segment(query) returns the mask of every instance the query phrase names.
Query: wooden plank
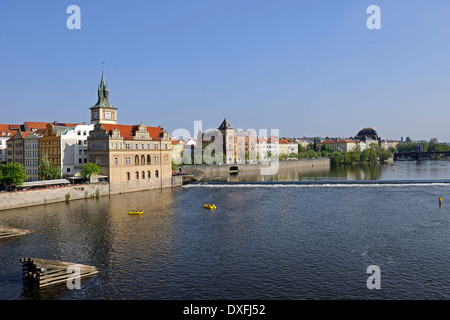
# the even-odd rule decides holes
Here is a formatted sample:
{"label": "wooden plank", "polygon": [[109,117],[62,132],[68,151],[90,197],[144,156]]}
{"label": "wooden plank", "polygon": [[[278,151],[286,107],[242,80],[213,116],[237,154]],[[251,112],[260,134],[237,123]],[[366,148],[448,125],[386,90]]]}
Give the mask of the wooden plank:
{"label": "wooden plank", "polygon": [[19,229],[6,227],[4,226],[0,226],[0,238],[4,238],[11,237],[20,236],[32,233],[32,231],[28,230]]}
{"label": "wooden plank", "polygon": [[[67,282],[68,276],[67,278],[58,280],[52,282],[48,282],[40,285],[40,288],[61,283]],[[86,274],[82,277],[80,275],[80,279],[83,279],[85,277],[91,276],[96,274],[100,271],[96,271],[94,272],[93,272]],[[68,275],[70,275],[69,273]]]}
{"label": "wooden plank", "polygon": [[96,274],[99,272],[96,267],[81,264],[51,260],[36,258],[21,258],[22,268],[24,280],[31,280],[33,284],[37,284],[41,287],[43,287],[64,282],[70,278],[74,277],[75,273],[67,273],[68,268],[79,268],[79,274],[74,279],[78,278],[82,279],[89,276]]}

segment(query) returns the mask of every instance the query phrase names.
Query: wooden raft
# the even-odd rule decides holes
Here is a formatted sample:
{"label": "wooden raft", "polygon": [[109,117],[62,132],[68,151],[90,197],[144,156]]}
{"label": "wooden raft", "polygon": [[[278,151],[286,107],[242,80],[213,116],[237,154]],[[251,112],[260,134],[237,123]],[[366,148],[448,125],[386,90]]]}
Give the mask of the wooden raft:
{"label": "wooden raft", "polygon": [[28,234],[32,233],[31,232],[30,230],[25,230],[0,226],[0,239],[8,238],[11,237],[20,236]]}
{"label": "wooden raft", "polygon": [[80,271],[79,275],[80,279],[97,274],[99,272],[96,267],[66,262],[36,258],[21,258],[20,261],[22,264],[22,270],[24,283],[30,286],[35,286],[40,288],[66,282],[69,278],[74,276],[74,273],[67,273],[69,267],[78,267]]}

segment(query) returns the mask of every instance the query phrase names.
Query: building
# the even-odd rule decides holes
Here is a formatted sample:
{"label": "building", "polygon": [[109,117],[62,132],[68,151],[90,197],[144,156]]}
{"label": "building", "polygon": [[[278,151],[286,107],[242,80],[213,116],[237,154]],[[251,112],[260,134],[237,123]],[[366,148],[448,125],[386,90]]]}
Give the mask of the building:
{"label": "building", "polygon": [[117,124],[117,108],[111,105],[109,101],[109,88],[104,75],[104,70],[102,70],[102,76],[98,86],[98,100],[96,104],[90,108],[91,112],[91,124],[100,124],[98,123],[107,124]]}
{"label": "building", "polygon": [[177,140],[173,138],[172,139],[171,143],[172,145],[172,162],[176,164],[181,164],[183,163],[183,159],[181,158],[183,157],[184,141],[182,140]]}
{"label": "building", "polygon": [[258,160],[261,161],[267,161],[271,159],[278,159],[279,155],[280,155],[279,150],[279,138],[277,137],[272,137],[268,138],[264,137],[258,137],[257,140],[257,148]]}
{"label": "building", "polygon": [[78,174],[82,165],[87,162],[88,157],[87,152],[88,151],[87,140],[90,131],[94,130],[94,125],[79,124],[75,126],[63,131],[60,136],[61,162],[61,167],[62,175],[68,177]]}
{"label": "building", "polygon": [[285,139],[279,139],[278,144],[278,149],[279,147],[278,154],[280,155],[284,155],[288,156],[294,153],[297,154],[298,152],[298,145],[296,142]]}
{"label": "building", "polygon": [[380,146],[382,150],[389,150],[391,148],[396,149],[398,144],[398,141],[394,140],[382,140]]}
{"label": "building", "polygon": [[226,118],[217,129],[211,129],[199,134],[198,140],[203,142],[202,144],[204,159],[208,156],[213,156],[214,158],[212,162],[229,164],[240,163],[256,160],[257,156],[256,151],[257,140],[254,130],[250,130],[246,131],[233,128]]}
{"label": "building", "polygon": [[101,175],[107,176],[110,184],[110,189],[113,193],[152,189],[172,186],[172,164],[171,160],[172,150],[172,143],[168,132],[159,127],[146,126],[142,121],[139,125],[129,125],[117,124],[118,108],[112,107],[109,102],[109,92],[103,71],[102,77],[98,87],[98,103],[91,108],[91,122],[94,126],[87,138],[87,161],[99,165]]}
{"label": "building", "polygon": [[39,179],[38,168],[39,170],[39,140],[43,135],[46,129],[38,129],[32,132],[29,132],[23,141],[24,143],[24,164],[27,176],[28,176],[28,181],[38,181]]}
{"label": "building", "polygon": [[45,131],[43,135],[39,140],[39,157],[40,161],[44,156],[47,156],[50,165],[55,166],[60,168],[62,173],[62,152],[61,136],[70,130],[76,128],[61,125],[57,125],[52,123],[48,123]]}
{"label": "building", "polygon": [[356,136],[356,139],[360,140],[369,139],[378,141],[379,137],[377,132],[372,128],[374,127],[366,127],[361,130],[360,130]]}
{"label": "building", "polygon": [[[0,124],[0,163],[6,163],[7,161],[7,155],[8,151],[7,146],[7,141],[13,136],[14,136],[18,129],[19,125],[4,124]],[[11,151],[12,153],[12,147],[11,149],[10,147]]]}
{"label": "building", "polygon": [[353,140],[326,140],[321,142],[321,145],[326,145],[330,146],[333,150],[335,152],[349,152],[354,150],[358,144],[358,142]]}

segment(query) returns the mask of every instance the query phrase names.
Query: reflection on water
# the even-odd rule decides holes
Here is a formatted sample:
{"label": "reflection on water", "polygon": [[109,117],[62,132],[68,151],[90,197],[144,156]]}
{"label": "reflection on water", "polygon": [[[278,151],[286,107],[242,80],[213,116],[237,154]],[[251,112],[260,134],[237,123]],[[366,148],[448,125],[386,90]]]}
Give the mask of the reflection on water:
{"label": "reflection on water", "polygon": [[226,181],[230,182],[245,181],[296,181],[319,180],[413,180],[420,179],[424,180],[431,179],[441,179],[450,177],[450,163],[446,159],[441,161],[399,161],[394,164],[371,164],[332,166],[322,166],[292,169],[279,169],[277,174],[273,175],[261,175],[259,170],[231,173],[225,172],[208,174],[203,177],[202,181]]}

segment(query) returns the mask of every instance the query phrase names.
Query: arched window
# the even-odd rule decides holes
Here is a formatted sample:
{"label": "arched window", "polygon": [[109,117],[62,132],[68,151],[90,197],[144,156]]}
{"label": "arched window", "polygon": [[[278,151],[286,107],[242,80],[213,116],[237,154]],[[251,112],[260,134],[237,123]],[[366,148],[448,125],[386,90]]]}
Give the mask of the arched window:
{"label": "arched window", "polygon": [[145,179],[145,173],[146,172],[142,171],[141,176],[142,179]]}
{"label": "arched window", "polygon": [[150,165],[151,163],[151,159],[150,155],[147,155],[147,165]]}
{"label": "arched window", "polygon": [[139,172],[137,172],[135,173],[136,179],[137,180],[139,180]]}
{"label": "arched window", "polygon": [[151,173],[149,170],[147,173],[147,178],[150,179],[151,179]]}
{"label": "arched window", "polygon": [[145,157],[143,154],[141,157],[141,165],[145,165]]}
{"label": "arched window", "polygon": [[157,169],[155,172],[155,178],[158,178],[159,177],[159,173]]}
{"label": "arched window", "polygon": [[130,174],[130,172],[127,172],[126,175],[126,179],[129,181],[131,179]]}
{"label": "arched window", "polygon": [[137,154],[135,157],[135,165],[139,165],[139,157]]}

